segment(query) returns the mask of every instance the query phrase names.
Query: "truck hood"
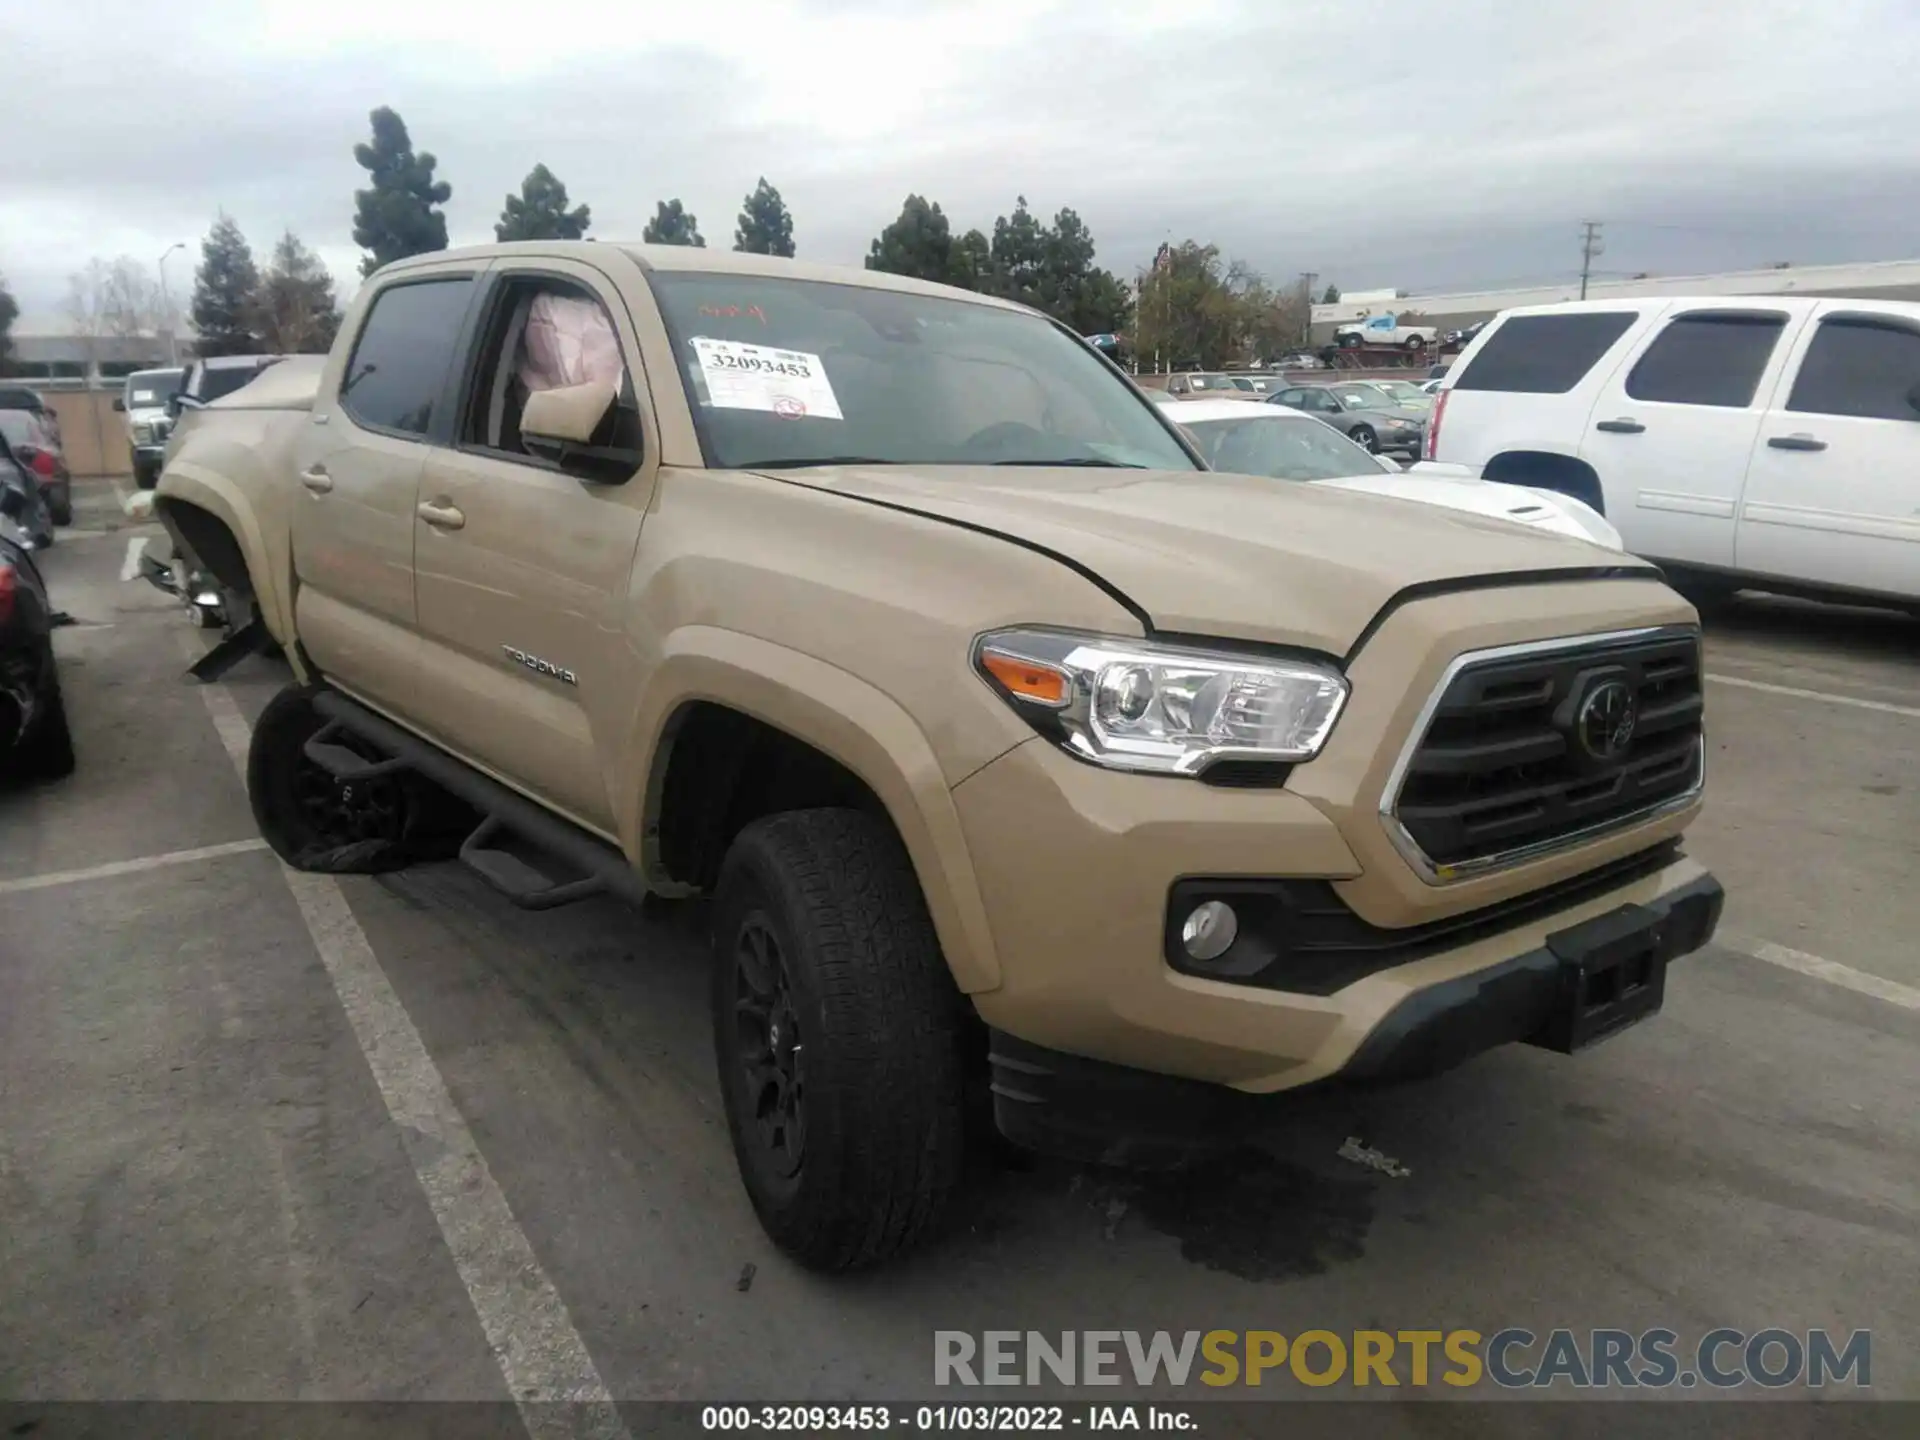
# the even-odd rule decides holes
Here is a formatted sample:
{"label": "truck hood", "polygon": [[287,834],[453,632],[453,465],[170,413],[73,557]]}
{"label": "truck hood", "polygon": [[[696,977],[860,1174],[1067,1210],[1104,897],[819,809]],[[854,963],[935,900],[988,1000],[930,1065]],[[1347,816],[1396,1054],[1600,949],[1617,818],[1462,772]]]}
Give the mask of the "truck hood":
{"label": "truck hood", "polygon": [[1049,551],[1097,577],[1149,616],[1155,631],[1275,643],[1343,656],[1395,594],[1412,586],[1484,577],[1627,568],[1657,576],[1655,568],[1611,550],[1437,505],[1396,505],[1326,486],[1211,472],[1168,472],[1081,468],[857,465],[767,471],[767,477],[980,529]]}

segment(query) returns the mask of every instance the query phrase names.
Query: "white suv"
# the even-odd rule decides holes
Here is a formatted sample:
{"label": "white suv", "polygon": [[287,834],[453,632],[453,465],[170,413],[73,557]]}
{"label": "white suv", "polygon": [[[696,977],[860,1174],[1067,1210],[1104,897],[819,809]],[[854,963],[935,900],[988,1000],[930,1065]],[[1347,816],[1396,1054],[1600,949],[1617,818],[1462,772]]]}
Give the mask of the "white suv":
{"label": "white suv", "polygon": [[1819,598],[1858,599],[1920,610],[1920,303],[1749,296],[1570,303],[1510,310],[1498,316],[1451,367],[1428,427],[1425,458],[1468,467],[1492,480],[1558,490],[1585,500],[1614,522],[1630,551],[1656,560],[1703,599],[1744,586]]}

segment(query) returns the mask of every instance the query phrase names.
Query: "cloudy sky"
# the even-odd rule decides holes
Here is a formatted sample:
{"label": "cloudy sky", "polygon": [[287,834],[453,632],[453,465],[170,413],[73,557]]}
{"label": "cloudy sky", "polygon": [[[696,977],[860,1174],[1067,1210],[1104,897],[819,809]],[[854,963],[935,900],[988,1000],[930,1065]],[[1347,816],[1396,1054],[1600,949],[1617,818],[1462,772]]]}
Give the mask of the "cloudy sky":
{"label": "cloudy sky", "polygon": [[289,226],[323,254],[349,294],[357,279],[351,193],[365,179],[350,155],[374,105],[394,105],[454,191],[447,213],[453,242],[489,240],[504,197],[535,162],[546,162],[592,211],[600,238],[636,238],[659,198],[682,197],[712,244],[729,245],[741,197],[763,173],[786,195],[803,257],[855,264],[910,190],[939,201],[958,227],[989,225],[1022,192],[1043,213],[1072,205],[1092,227],[1106,265],[1131,275],[1164,237],[1210,239],[1278,281],[1309,269],[1348,288],[1464,289],[1556,279],[1578,270],[1578,222],[1607,221],[1604,270],[1666,272],[1920,255],[1920,7],[1916,0],[765,0],[467,0],[193,0],[4,1],[0,37],[14,82],[0,87],[0,267],[30,317],[58,312],[68,276],[95,255],[152,261],[175,240],[190,242],[166,272],[178,296],[216,209],[232,213],[262,253]]}

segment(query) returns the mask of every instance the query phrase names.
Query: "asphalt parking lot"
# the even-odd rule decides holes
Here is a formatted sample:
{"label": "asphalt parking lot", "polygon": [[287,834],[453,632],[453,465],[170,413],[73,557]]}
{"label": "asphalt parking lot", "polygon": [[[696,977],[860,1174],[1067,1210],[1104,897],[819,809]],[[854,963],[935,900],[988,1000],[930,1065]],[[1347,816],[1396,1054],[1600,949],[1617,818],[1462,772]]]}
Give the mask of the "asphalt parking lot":
{"label": "asphalt parking lot", "polygon": [[[0,800],[0,1397],[43,1399],[493,1399],[560,1394],[711,1400],[929,1397],[933,1330],[1592,1327],[1872,1330],[1874,1397],[1920,1399],[1920,625],[1891,615],[1750,600],[1710,627],[1710,807],[1688,847],[1724,879],[1729,897],[1722,940],[1673,971],[1664,1015],[1575,1060],[1510,1047],[1418,1088],[1313,1094],[1230,1162],[1188,1176],[1141,1178],[1042,1162],[982,1161],[950,1236],[888,1271],[832,1282],[792,1268],[763,1239],[735,1177],[710,1061],[697,913],[650,920],[609,903],[524,914],[455,866],[370,878],[290,877],[258,842],[233,757],[284,672],[255,660],[211,688],[181,678],[197,638],[168,599],[119,577],[127,532],[109,486],[82,486],[78,527],[45,556],[50,585],[77,622],[58,636],[81,767],[72,781]],[[1399,1177],[1339,1157],[1349,1135],[1400,1162]],[[1413,1407],[1392,1412],[1404,1434],[1441,1433]]]}

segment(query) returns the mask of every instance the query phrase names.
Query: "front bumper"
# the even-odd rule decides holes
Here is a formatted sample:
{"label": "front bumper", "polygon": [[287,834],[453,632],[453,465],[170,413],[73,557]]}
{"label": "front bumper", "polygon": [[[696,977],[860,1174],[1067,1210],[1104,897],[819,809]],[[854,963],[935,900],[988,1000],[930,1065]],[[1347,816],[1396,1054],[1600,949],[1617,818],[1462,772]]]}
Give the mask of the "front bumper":
{"label": "front bumper", "polygon": [[[1723,904],[1722,886],[1702,872],[1646,903],[1621,905],[1547,934],[1542,942],[1478,970],[1411,991],[1367,1032],[1332,1076],[1353,1082],[1405,1079],[1440,1072],[1493,1047],[1518,1041],[1570,1054],[1611,1036],[1662,1008],[1667,964],[1706,945],[1716,928]],[[1108,1063],[1039,1046],[996,1028],[989,1035],[996,1124],[1009,1139],[1027,1148],[1076,1160],[1147,1168],[1178,1163],[1236,1143],[1268,1121],[1279,1098]]]}

